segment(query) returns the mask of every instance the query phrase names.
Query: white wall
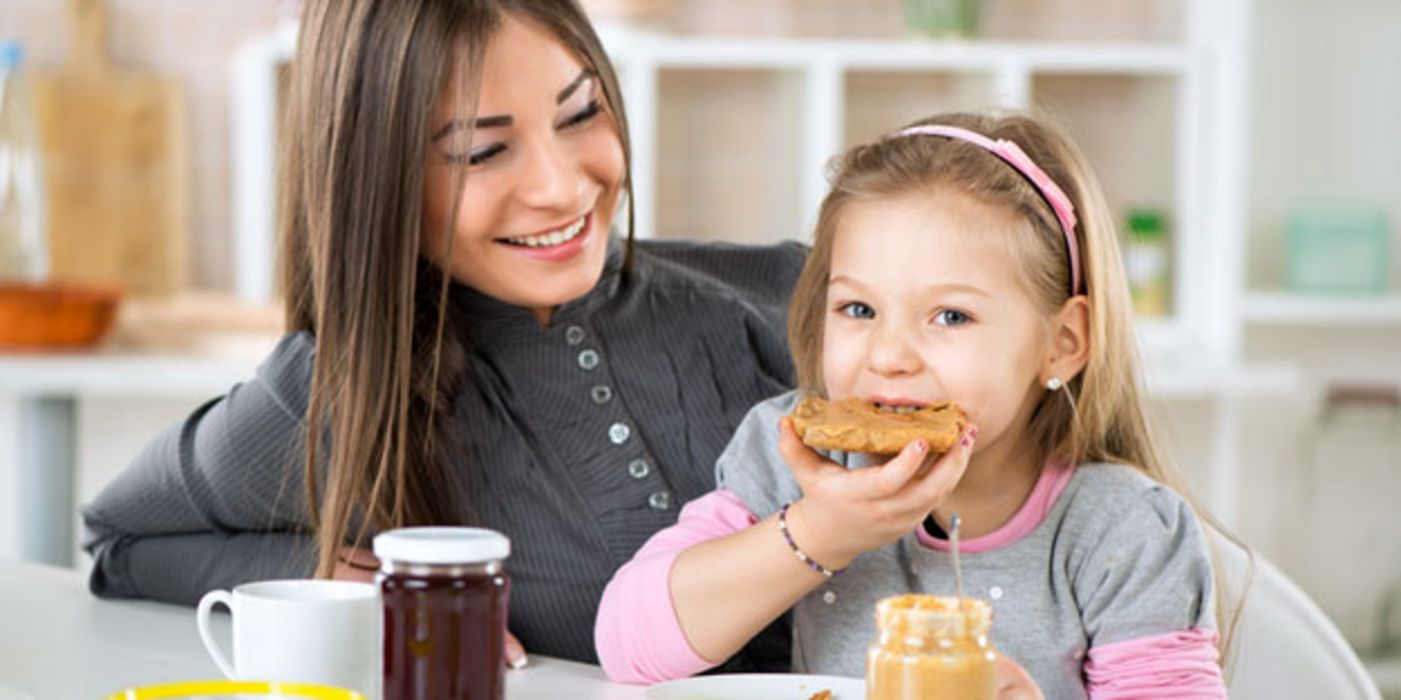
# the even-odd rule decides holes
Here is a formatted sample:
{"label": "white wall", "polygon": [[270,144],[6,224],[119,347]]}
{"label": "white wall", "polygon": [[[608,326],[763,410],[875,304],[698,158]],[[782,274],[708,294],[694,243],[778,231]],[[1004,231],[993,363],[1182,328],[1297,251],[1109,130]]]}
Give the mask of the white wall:
{"label": "white wall", "polygon": [[[1375,203],[1389,212],[1391,228],[1391,289],[1401,293],[1401,3],[1394,0],[1256,0],[1247,278],[1254,289],[1281,287],[1286,251],[1283,225],[1290,207],[1310,201],[1340,200]],[[1401,326],[1341,330],[1325,328],[1252,328],[1245,336],[1248,357],[1299,362],[1304,382],[1293,400],[1258,403],[1247,408],[1243,440],[1242,533],[1300,583],[1353,638],[1375,636],[1380,602],[1390,589],[1401,606],[1401,457],[1356,443],[1316,455],[1318,418],[1327,384],[1340,379],[1401,386]],[[1401,425],[1392,425],[1391,438],[1401,441]]]}
{"label": "white wall", "polygon": [[1401,3],[1394,0],[1257,0],[1254,63],[1250,246],[1249,278],[1254,286],[1279,286],[1284,262],[1283,225],[1291,204],[1318,198],[1338,198],[1376,202],[1387,207],[1393,230],[1391,264],[1393,288],[1401,287],[1401,199]]}

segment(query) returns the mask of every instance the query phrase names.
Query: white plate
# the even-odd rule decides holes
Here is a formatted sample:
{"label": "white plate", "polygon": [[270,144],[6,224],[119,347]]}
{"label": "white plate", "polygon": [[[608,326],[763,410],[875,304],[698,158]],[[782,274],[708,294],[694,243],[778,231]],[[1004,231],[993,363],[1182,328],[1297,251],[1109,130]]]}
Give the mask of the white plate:
{"label": "white plate", "polygon": [[831,690],[833,700],[865,700],[865,681],[859,678],[790,674],[728,674],[689,678],[657,684],[647,689],[646,696],[649,700],[806,700],[821,690]]}

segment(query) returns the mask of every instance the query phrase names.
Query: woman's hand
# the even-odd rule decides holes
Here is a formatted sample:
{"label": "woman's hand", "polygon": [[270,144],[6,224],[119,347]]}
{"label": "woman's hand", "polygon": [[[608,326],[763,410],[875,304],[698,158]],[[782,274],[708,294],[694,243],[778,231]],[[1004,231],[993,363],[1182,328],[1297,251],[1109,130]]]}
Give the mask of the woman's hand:
{"label": "woman's hand", "polygon": [[336,564],[331,575],[331,579],[374,583],[376,573],[379,568],[379,561],[370,550],[346,546],[341,548]]}
{"label": "woman's hand", "polygon": [[802,443],[787,416],[780,421],[780,449],[804,495],[789,508],[788,524],[795,540],[806,553],[828,568],[842,569],[859,554],[891,543],[918,527],[928,514],[940,506],[954,489],[966,469],[978,429],[969,424],[953,449],[933,461],[932,468],[925,468],[930,458],[926,441],[915,440],[882,466],[851,470],[825,459]]}
{"label": "woman's hand", "polygon": [[1023,668],[1015,662],[998,653],[996,664],[997,700],[1044,700],[1044,696],[1035,682]]}
{"label": "woman's hand", "polygon": [[[379,561],[370,550],[360,548],[342,547],[337,563],[332,574],[332,579],[374,583],[376,573],[379,568]],[[505,644],[505,659],[508,666],[513,669],[525,668],[528,658],[522,644],[507,630]]]}

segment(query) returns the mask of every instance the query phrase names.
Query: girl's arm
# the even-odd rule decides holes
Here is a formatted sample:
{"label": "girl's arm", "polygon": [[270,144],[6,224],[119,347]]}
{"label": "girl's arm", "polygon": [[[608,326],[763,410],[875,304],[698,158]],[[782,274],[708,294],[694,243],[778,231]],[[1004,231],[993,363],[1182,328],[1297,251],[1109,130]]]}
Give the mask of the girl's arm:
{"label": "girl's arm", "polygon": [[[970,428],[961,443],[924,471],[929,447],[922,441],[913,442],[886,464],[873,468],[850,470],[825,459],[801,443],[786,417],[780,424],[779,449],[804,494],[788,511],[787,526],[796,546],[821,565],[836,572],[861,553],[895,541],[915,528],[953,489],[966,466],[976,428]],[[690,547],[678,556],[670,573],[669,591],[676,618],[689,644],[699,657],[714,662],[728,658],[773,620],[825,580],[824,575],[800,561],[782,535],[775,514],[739,532]]]}
{"label": "girl's arm", "polygon": [[601,665],[611,680],[629,683],[650,683],[692,675],[717,665],[695,653],[678,623],[669,590],[669,581],[674,564],[681,553],[691,546],[743,530],[758,521],[737,495],[723,488],[684,505],[677,524],[654,534],[626,565],[617,571],[603,593],[595,624],[595,644]]}
{"label": "girl's arm", "polygon": [[[798,560],[778,529],[776,515],[760,520],[737,494],[723,488],[685,506],[677,524],[653,536],[613,578],[603,595],[596,623],[596,646],[604,671],[615,681],[638,683],[655,682],[694,674],[725,660],[825,578]],[[862,552],[884,545],[908,533],[946,497],[961,476],[972,448],[972,427],[962,443],[927,470],[927,445],[915,442],[882,467],[851,470],[827,460],[801,444],[786,420],[781,422],[777,441],[764,411],[792,408],[771,401],[751,411],[721,460],[722,484],[731,476],[728,482],[741,483],[753,498],[757,483],[787,494],[791,487],[777,485],[769,471],[797,479],[791,494],[803,494],[790,507],[786,522],[797,546],[823,566],[839,570]]]}
{"label": "girl's arm", "polygon": [[1071,563],[1076,593],[1090,646],[1084,665],[1087,694],[1094,700],[1114,700],[1149,697],[1226,698],[1226,689],[1218,662],[1214,584],[1211,560],[1203,530],[1188,502],[1168,489],[1121,468],[1088,467],[1101,469],[1100,499],[1076,503],[1075,536],[1086,543]]}

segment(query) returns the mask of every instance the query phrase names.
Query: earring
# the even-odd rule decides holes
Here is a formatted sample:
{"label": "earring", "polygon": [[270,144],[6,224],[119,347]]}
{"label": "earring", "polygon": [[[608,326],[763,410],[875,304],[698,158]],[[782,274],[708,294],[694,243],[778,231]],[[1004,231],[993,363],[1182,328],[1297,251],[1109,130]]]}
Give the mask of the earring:
{"label": "earring", "polygon": [[1061,379],[1054,376],[1047,380],[1045,385],[1046,389],[1053,392],[1061,389],[1064,385]]}

